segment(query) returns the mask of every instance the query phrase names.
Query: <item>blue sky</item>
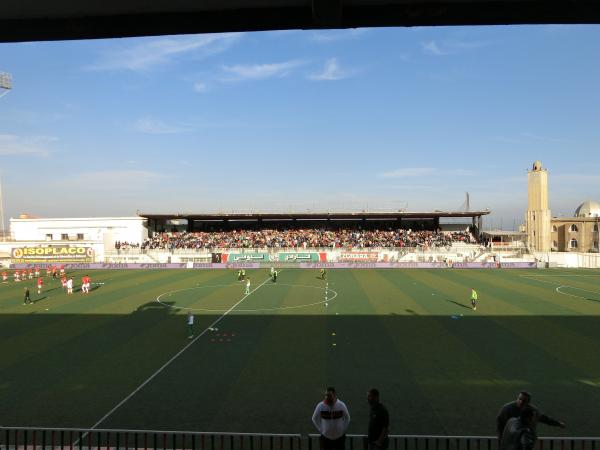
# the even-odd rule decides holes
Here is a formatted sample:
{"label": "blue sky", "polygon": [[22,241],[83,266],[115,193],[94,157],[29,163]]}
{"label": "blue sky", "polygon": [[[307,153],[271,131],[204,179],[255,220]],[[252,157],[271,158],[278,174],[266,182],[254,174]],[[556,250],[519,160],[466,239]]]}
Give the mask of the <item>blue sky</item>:
{"label": "blue sky", "polygon": [[472,207],[493,209],[494,225],[509,228],[521,222],[526,208],[526,169],[538,158],[550,169],[551,205],[554,215],[568,215],[585,199],[600,200],[600,26],[516,26],[268,32],[40,43],[0,44],[0,70],[12,73],[14,90],[0,99],[0,162],[6,218],[24,212],[40,216],[132,215],[138,210],[155,212],[232,210],[381,209],[457,209],[464,202],[464,191],[470,191]]}

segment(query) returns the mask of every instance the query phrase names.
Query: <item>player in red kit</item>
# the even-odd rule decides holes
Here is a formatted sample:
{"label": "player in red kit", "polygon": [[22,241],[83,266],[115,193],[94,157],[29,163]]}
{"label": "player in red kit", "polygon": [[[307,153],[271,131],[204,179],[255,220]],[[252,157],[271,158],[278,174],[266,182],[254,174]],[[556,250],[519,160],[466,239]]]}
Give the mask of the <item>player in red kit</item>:
{"label": "player in red kit", "polygon": [[82,292],[86,294],[87,294],[90,292],[90,288],[91,282],[90,278],[88,275],[84,275],[86,276],[82,277]]}
{"label": "player in red kit", "polygon": [[30,268],[28,272],[28,277],[29,279],[33,279],[33,268]]}
{"label": "player in red kit", "polygon": [[61,264],[60,267],[60,274],[61,276],[65,275],[65,270],[64,265]]}
{"label": "player in red kit", "polygon": [[61,278],[61,283],[63,288],[66,289],[67,287],[67,280],[66,276],[63,275]]}
{"label": "player in red kit", "polygon": [[40,295],[42,291],[43,285],[43,279],[44,278],[40,277],[37,279],[37,283],[38,295]]}
{"label": "player in red kit", "polygon": [[40,274],[40,270],[38,266],[35,266],[34,273],[35,273],[35,277],[38,278],[39,278]]}
{"label": "player in red kit", "polygon": [[8,273],[5,271],[2,272],[2,277],[3,283],[9,282],[8,281]]}
{"label": "player in red kit", "polygon": [[57,266],[55,265],[53,266],[52,267],[52,278],[55,279],[57,278]]}
{"label": "player in red kit", "polygon": [[46,276],[49,277],[50,277],[51,273],[51,268],[50,266],[46,266]]}

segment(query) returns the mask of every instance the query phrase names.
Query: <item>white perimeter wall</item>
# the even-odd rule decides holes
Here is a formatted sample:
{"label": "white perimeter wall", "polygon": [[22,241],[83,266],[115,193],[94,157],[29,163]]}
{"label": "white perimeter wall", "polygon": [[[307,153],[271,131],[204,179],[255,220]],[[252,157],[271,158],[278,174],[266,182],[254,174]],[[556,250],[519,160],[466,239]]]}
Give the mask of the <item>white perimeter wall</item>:
{"label": "white perimeter wall", "polygon": [[540,262],[549,263],[550,267],[584,268],[600,268],[600,255],[592,253],[558,252],[537,252],[535,255]]}

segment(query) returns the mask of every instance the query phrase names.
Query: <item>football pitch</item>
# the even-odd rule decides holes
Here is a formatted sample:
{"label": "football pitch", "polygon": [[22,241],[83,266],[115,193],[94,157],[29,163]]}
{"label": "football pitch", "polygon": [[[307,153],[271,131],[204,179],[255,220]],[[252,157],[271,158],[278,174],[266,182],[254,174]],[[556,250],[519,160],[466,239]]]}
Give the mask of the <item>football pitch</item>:
{"label": "football pitch", "polygon": [[[235,270],[112,270],[91,272],[92,293],[67,295],[56,281],[45,278],[45,290],[38,296],[33,281],[0,285],[0,425],[9,426],[80,427],[235,432],[314,433],[310,417],[326,386],[333,385],[351,413],[350,433],[365,433],[368,420],[367,388],[378,387],[391,416],[391,434],[493,435],[497,410],[524,389],[533,393],[533,401],[544,413],[567,423],[566,431],[539,425],[539,435],[596,436],[600,430],[600,272],[587,270],[328,270],[326,281],[320,279],[318,270],[283,269],[276,283],[271,282],[267,269],[246,271],[252,281],[251,294],[247,296]],[[186,318],[189,309],[195,314],[194,338],[189,340]],[[477,311],[470,308],[470,290],[473,286],[480,293]],[[23,287],[29,286],[35,304],[23,306]],[[71,273],[78,281],[83,273]]]}

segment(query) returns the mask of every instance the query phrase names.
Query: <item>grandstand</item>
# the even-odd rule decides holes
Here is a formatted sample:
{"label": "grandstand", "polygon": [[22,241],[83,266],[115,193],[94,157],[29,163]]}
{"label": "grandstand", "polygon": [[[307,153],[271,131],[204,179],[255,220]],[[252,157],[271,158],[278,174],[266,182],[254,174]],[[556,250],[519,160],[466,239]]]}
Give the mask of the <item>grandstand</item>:
{"label": "grandstand", "polygon": [[482,217],[491,214],[490,210],[483,211],[442,211],[420,212],[394,211],[386,212],[334,212],[286,213],[249,213],[179,214],[159,214],[139,213],[138,216],[148,219],[148,229],[153,232],[178,231],[209,231],[217,229],[282,228],[353,227],[386,229],[391,228],[397,229],[436,230],[443,228],[445,219],[459,219],[464,220],[467,226],[471,226],[477,235],[482,226]]}

